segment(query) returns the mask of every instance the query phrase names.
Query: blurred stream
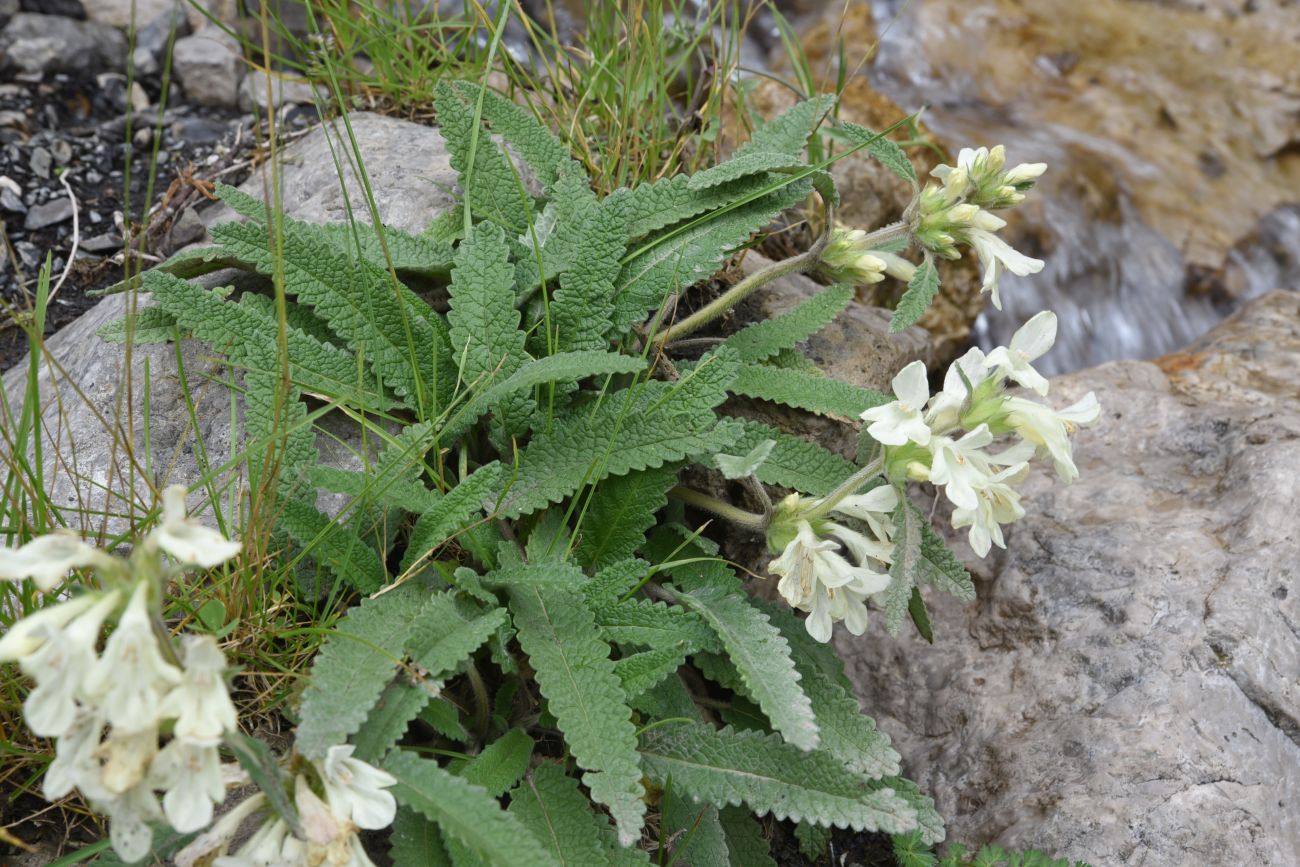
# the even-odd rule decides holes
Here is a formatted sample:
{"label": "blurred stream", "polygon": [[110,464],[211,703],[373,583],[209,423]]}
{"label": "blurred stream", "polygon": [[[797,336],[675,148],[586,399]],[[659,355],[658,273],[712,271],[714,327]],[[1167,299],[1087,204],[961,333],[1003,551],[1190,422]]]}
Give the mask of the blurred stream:
{"label": "blurred stream", "polygon": [[1050,169],[1006,230],[1015,247],[1048,263],[1040,275],[1003,278],[1004,312],[989,309],[976,323],[977,339],[986,346],[1005,342],[1018,325],[1041,309],[1054,309],[1061,321],[1058,344],[1042,366],[1058,373],[1118,358],[1148,358],[1177,349],[1207,331],[1246,298],[1277,288],[1300,289],[1300,10],[1293,4],[1237,3],[1252,14],[1232,14],[1228,3],[1200,3],[1195,10],[1129,0],[1031,0],[873,0],[880,52],[867,73],[875,87],[909,110],[929,102],[925,121],[949,146],[1007,144],[1009,163],[1047,161]]}

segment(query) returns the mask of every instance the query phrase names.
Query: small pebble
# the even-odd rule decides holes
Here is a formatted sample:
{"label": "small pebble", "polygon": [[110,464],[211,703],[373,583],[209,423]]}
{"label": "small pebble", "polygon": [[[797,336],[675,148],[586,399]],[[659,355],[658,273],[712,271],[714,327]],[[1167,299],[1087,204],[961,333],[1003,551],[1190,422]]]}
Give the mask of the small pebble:
{"label": "small pebble", "polygon": [[25,241],[14,244],[15,249],[25,266],[29,269],[34,269],[40,261],[41,257],[40,251],[35,244]]}
{"label": "small pebble", "polygon": [[43,228],[69,220],[73,216],[74,208],[71,200],[64,196],[41,205],[35,206],[28,211],[24,224],[24,228],[29,231]]}
{"label": "small pebble", "polygon": [[42,147],[38,147],[32,150],[29,165],[34,174],[43,179],[49,179],[52,166],[52,157],[49,151]]}
{"label": "small pebble", "polygon": [[122,247],[123,239],[121,235],[115,232],[107,232],[102,234],[85,239],[80,243],[83,249],[91,252],[100,253],[118,250]]}
{"label": "small pebble", "polygon": [[6,187],[0,190],[0,210],[15,213],[27,213],[27,208],[18,194]]}
{"label": "small pebble", "polygon": [[67,140],[59,139],[51,143],[50,147],[50,151],[56,163],[61,166],[67,165],[71,160],[73,156],[73,150],[71,145]]}

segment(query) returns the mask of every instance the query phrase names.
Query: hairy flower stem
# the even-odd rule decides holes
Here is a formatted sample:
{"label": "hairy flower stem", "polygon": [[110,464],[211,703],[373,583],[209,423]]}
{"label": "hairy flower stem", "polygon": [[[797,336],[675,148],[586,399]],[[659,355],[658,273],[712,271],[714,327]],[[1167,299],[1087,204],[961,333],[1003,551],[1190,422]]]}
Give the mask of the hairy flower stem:
{"label": "hairy flower stem", "polygon": [[717,318],[764,285],[780,277],[793,273],[801,273],[815,267],[831,238],[834,225],[834,207],[827,202],[824,216],[826,228],[811,248],[804,252],[763,268],[744,278],[704,307],[658,334],[652,342],[652,352],[659,353],[670,342],[692,333]]}
{"label": "hairy flower stem", "polygon": [[899,221],[887,225],[867,234],[861,241],[862,248],[869,250],[898,242],[910,238],[912,229],[905,221]]}
{"label": "hairy flower stem", "polygon": [[883,467],[883,458],[877,458],[860,469],[848,478],[825,497],[820,499],[817,505],[802,515],[806,518],[815,518],[825,516],[844,498],[853,494],[872,478],[880,473]]}
{"label": "hairy flower stem", "polygon": [[768,516],[752,513],[691,488],[683,486],[676,486],[667,493],[672,497],[690,505],[703,509],[719,516],[737,525],[756,532],[764,532],[769,521]]}

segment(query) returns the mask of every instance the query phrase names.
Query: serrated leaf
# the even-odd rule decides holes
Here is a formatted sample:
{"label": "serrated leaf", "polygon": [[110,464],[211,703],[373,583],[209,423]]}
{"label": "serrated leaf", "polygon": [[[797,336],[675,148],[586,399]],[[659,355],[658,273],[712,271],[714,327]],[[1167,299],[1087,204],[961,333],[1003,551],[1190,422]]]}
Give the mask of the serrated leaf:
{"label": "serrated leaf", "polygon": [[837,128],[853,144],[868,143],[864,149],[897,176],[914,184],[918,183],[914,167],[898,144],[860,125],[845,121],[840,123]]}
{"label": "serrated leaf", "polygon": [[600,844],[600,835],[608,823],[594,814],[587,798],[579,789],[577,781],[566,775],[561,766],[544,761],[518,786],[511,792],[508,810],[550,851],[558,863],[567,867],[602,867],[608,863]]}
{"label": "serrated leaf", "polygon": [[918,817],[918,828],[916,832],[925,845],[932,846],[943,841],[946,834],[943,820],[935,808],[933,799],[923,794],[916,783],[905,778],[895,776],[881,781],[894,790],[897,795],[905,800],[916,810]]}
{"label": "serrated leaf", "polygon": [[434,102],[440,131],[451,154],[450,166],[459,173],[463,197],[471,212],[518,233],[531,221],[532,203],[514,169],[500,148],[475,120],[473,106],[479,98],[478,87],[467,103],[448,80],[440,80],[435,87]]}
{"label": "serrated leaf", "polygon": [[634,697],[652,688],[679,669],[693,649],[691,645],[683,643],[679,645],[658,648],[625,656],[615,663],[615,671],[626,695]]}
{"label": "serrated leaf", "polygon": [[970,574],[948,547],[943,538],[935,532],[923,513],[909,502],[909,507],[919,522],[921,530],[921,543],[920,558],[917,564],[916,581],[928,583],[963,601],[973,601],[976,597],[976,591]]}
{"label": "serrated leaf", "polygon": [[934,640],[932,628],[922,595],[918,587],[913,587],[908,605],[908,611],[912,621],[918,632],[928,643],[933,644]]}
{"label": "serrated leaf", "polygon": [[293,833],[302,834],[301,821],[295,805],[288,796],[288,780],[276,757],[265,742],[236,731],[228,731],[224,737],[224,744],[234,755],[253,783],[265,794],[275,813],[288,824]]}
{"label": "serrated leaf", "polygon": [[673,862],[691,867],[729,867],[731,861],[724,831],[719,820],[718,809],[711,804],[694,803],[667,787],[661,806],[661,838],[668,841]]}
{"label": "serrated leaf", "polygon": [[726,838],[731,867],[777,867],[776,862],[772,859],[768,842],[763,838],[761,826],[748,811],[737,807],[728,807],[719,811],[719,819]]}
{"label": "serrated leaf", "polygon": [[557,863],[517,818],[505,812],[488,792],[446,771],[432,761],[419,758],[409,752],[395,751],[384,761],[384,768],[398,780],[390,790],[398,801],[436,822],[444,833],[457,841],[494,867],[556,867]]}
{"label": "serrated leaf", "polygon": [[720,638],[727,654],[745,683],[749,695],[758,703],[776,731],[789,743],[803,750],[814,750],[819,744],[818,727],[808,698],[799,686],[800,677],[791,658],[789,645],[765,614],[752,605],[746,597],[705,590],[680,594],[681,602],[702,616]]}
{"label": "serrated leaf", "polygon": [[405,645],[414,664],[430,678],[435,680],[448,676],[456,670],[460,664],[483,645],[507,620],[506,609],[498,608],[485,611],[476,604],[458,597],[454,590],[432,596],[426,604]]}
{"label": "serrated leaf", "polygon": [[671,776],[674,789],[719,807],[743,804],[759,814],[770,813],[776,817],[862,831],[905,832],[917,826],[916,810],[888,788],[872,788],[865,779],[844,768],[830,755],[821,751],[803,752],[773,735],[727,729],[717,730],[699,723],[684,723],[647,730],[641,737],[641,752],[647,775],[661,785]]}
{"label": "serrated leaf", "polygon": [[343,743],[361,725],[391,679],[402,656],[402,648],[425,601],[425,592],[414,584],[405,584],[373,598],[367,599],[350,609],[323,643],[312,664],[311,679],[303,693],[295,744],[299,753],[310,760],[323,758],[329,747]]}
{"label": "serrated leaf", "polygon": [[484,504],[498,484],[502,473],[501,464],[494,462],[479,468],[439,500],[434,507],[420,516],[411,532],[401,570],[406,571],[470,523],[484,508]]}
{"label": "serrated leaf", "polygon": [[808,139],[834,107],[836,96],[827,94],[801,101],[775,118],[758,127],[747,142],[736,151],[732,158],[756,152],[767,152],[798,156],[803,154]]}
{"label": "serrated leaf", "polygon": [[648,313],[658,308],[670,296],[715,273],[728,257],[783,210],[803,200],[811,187],[806,181],[794,181],[778,190],[734,208],[712,212],[675,227],[639,245],[626,258],[617,282],[614,319],[614,333],[621,333],[645,319]]}
{"label": "serrated leaf", "polygon": [[764,483],[786,487],[815,496],[826,496],[856,471],[856,467],[844,458],[816,444],[785,433],[762,423],[742,419],[743,433],[736,446],[743,448],[765,441],[774,441],[773,449],[764,462],[757,468],[756,475]]}
{"label": "serrated leaf", "polygon": [[611,642],[654,648],[684,643],[697,650],[713,650],[719,647],[714,631],[701,616],[679,607],[643,599],[631,599],[614,603],[595,603],[590,606],[603,635]]}
{"label": "serrated leaf", "polygon": [[938,272],[932,259],[928,257],[919,265],[908,284],[908,288],[899,301],[890,322],[890,332],[896,334],[916,323],[924,314],[937,294],[940,284]]}
{"label": "serrated leaf", "polygon": [[606,206],[620,208],[626,220],[627,239],[634,240],[669,226],[734,203],[765,189],[771,182],[767,176],[753,176],[702,190],[691,190],[689,176],[680,174],[675,176],[616,190],[603,201]]}
{"label": "serrated leaf", "polygon": [[874,721],[862,713],[858,699],[839,679],[843,667],[838,658],[833,656],[833,668],[828,671],[816,663],[823,646],[810,637],[802,623],[787,609],[782,609],[774,603],[762,603],[762,608],[790,645],[803,690],[808,696],[820,731],[823,748],[851,770],[876,778],[898,774],[901,757],[891,746],[889,737],[876,729]]}
{"label": "serrated leaf", "polygon": [[133,314],[128,314],[105,324],[96,331],[96,335],[106,342],[117,344],[126,344],[128,337],[128,328],[133,345],[143,345],[170,342],[177,337],[177,323],[174,317],[161,308],[155,307],[143,307]]}
{"label": "serrated leaf", "polygon": [[384,225],[382,242],[379,234],[371,225],[361,222],[347,223],[325,224],[319,227],[325,236],[331,239],[337,248],[349,255],[356,255],[385,270],[391,265],[394,270],[427,278],[447,279],[454,254],[453,245],[426,235],[413,235],[391,226]]}
{"label": "serrated leaf", "polygon": [[551,316],[555,325],[558,348],[562,350],[603,348],[607,346],[612,325],[614,288],[621,269],[621,260],[625,250],[626,220],[621,209],[597,201],[584,172],[573,163],[573,169],[562,172],[556,184],[553,199],[557,207],[560,222],[555,245],[564,264],[551,305]]}
{"label": "serrated leaf", "polygon": [[603,605],[615,603],[625,594],[632,590],[650,570],[650,564],[643,560],[635,558],[629,558],[611,564],[600,571],[583,585],[582,589],[589,606],[596,609]]}
{"label": "serrated leaf", "polygon": [[921,554],[921,525],[924,519],[917,511],[913,510],[905,497],[901,497],[892,517],[895,526],[893,555],[889,571],[891,582],[881,595],[885,610],[886,628],[890,635],[896,637],[906,616],[919,571]]}
{"label": "serrated leaf", "polygon": [[585,605],[581,591],[547,585],[509,586],[508,591],[519,642],[535,670],[537,682],[575,760],[586,772],[582,778],[595,801],[606,806],[618,827],[621,842],[628,847],[639,838],[645,813],[635,734],[630,711],[614,669],[609,646],[597,636],[595,620]]}
{"label": "serrated leaf", "polygon": [[350,496],[365,505],[381,505],[419,514],[433,508],[441,498],[437,493],[426,488],[413,478],[400,478],[386,477],[381,466],[369,472],[354,471],[328,466],[319,466],[311,469],[311,481],[317,488]]}
{"label": "serrated leaf", "polygon": [[453,867],[445,849],[442,837],[435,823],[408,807],[399,807],[389,838],[390,844],[389,854],[393,864],[399,867]]}
{"label": "serrated leaf", "polygon": [[856,420],[867,409],[889,402],[889,397],[873,390],[862,388],[834,378],[813,376],[796,370],[775,368],[762,365],[747,365],[742,367],[730,389],[736,394],[774,402],[820,414]]}
{"label": "serrated leaf", "polygon": [[826,854],[828,846],[832,839],[833,829],[804,822],[799,822],[796,827],[795,836],[799,843],[800,852],[811,862],[816,863]]}
{"label": "serrated leaf", "polygon": [[486,747],[471,761],[458,771],[458,775],[474,785],[482,787],[493,797],[498,797],[513,787],[527,772],[536,742],[521,729],[514,728]]}
{"label": "serrated leaf", "polygon": [[509,376],[526,360],[524,333],[519,330],[520,314],[515,308],[514,270],[511,266],[503,229],[496,224],[480,223],[457,249],[449,288],[450,310],[447,316],[453,356],[458,361],[462,382],[471,385]]}
{"label": "serrated leaf", "polygon": [[580,540],[574,551],[574,557],[579,563],[598,569],[632,556],[644,542],[646,531],[654,525],[656,513],[667,503],[666,491],[677,481],[678,467],[672,463],[662,467],[605,479],[595,487],[580,528]]}
{"label": "serrated leaf", "polygon": [[775,439],[765,439],[759,441],[749,452],[742,456],[731,455],[720,453],[714,456],[715,463],[725,478],[732,480],[740,479],[755,475],[761,466],[770,455],[776,444]]}
{"label": "serrated leaf", "polygon": [[417,718],[431,699],[430,693],[423,687],[398,679],[388,684],[353,740],[356,758],[374,765],[394,747],[407,730],[411,722]]}
{"label": "serrated leaf", "polygon": [[[552,186],[561,166],[569,161],[569,153],[563,144],[539,121],[523,107],[490,90],[483,92],[482,115],[494,132],[502,136],[528,165],[544,187]],[[463,81],[453,81],[452,86],[465,102],[475,102],[479,97],[479,84]]]}
{"label": "serrated leaf", "polygon": [[835,284],[802,302],[791,310],[773,317],[753,323],[727,338],[723,344],[734,349],[743,362],[760,362],[793,347],[833,321],[848,305],[854,297],[854,288],[848,284]]}
{"label": "serrated leaf", "polygon": [[806,168],[803,156],[752,150],[745,153],[737,155],[719,164],[697,173],[691,177],[688,188],[694,191],[703,190],[749,176],[773,171],[780,172],[792,172]]}
{"label": "serrated leaf", "polygon": [[499,515],[510,519],[533,512],[574,493],[583,484],[593,484],[605,478],[657,467],[696,454],[723,449],[739,431],[725,423],[718,423],[712,409],[721,402],[736,371],[735,357],[728,354],[708,357],[677,382],[651,382],[605,396],[597,406],[555,421],[550,430],[537,433],[519,456],[517,470],[500,505]]}
{"label": "serrated leaf", "polygon": [[349,583],[362,593],[373,593],[389,582],[389,577],[379,552],[362,540],[349,527],[336,523],[313,507],[299,500],[288,498],[278,504],[279,514],[278,528],[287,532],[311,556],[327,568],[338,579]]}
{"label": "serrated leaf", "polygon": [[460,720],[459,712],[454,704],[444,698],[433,698],[419,714],[419,718],[442,736],[455,741],[463,742],[469,740],[469,735]]}

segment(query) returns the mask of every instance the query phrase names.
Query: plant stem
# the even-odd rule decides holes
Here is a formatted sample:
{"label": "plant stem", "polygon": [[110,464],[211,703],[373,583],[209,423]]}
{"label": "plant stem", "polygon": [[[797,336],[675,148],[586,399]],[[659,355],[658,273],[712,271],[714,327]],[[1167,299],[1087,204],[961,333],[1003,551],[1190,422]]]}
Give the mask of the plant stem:
{"label": "plant stem", "polygon": [[672,497],[688,504],[711,512],[733,523],[756,532],[762,532],[767,528],[768,520],[764,515],[752,513],[691,488],[683,486],[676,486],[667,493]]}
{"label": "plant stem", "polygon": [[883,466],[883,458],[878,458],[857,471],[837,487],[828,495],[820,500],[819,504],[804,514],[805,518],[822,517],[831,511],[840,501],[856,492],[860,487],[873,477],[879,474]]}
{"label": "plant stem", "polygon": [[825,206],[825,229],[811,248],[804,252],[761,269],[746,277],[701,309],[656,335],[652,343],[652,350],[658,353],[670,342],[693,332],[712,321],[743,300],[759,288],[777,278],[788,274],[806,271],[815,266],[829,241],[834,227],[834,208],[828,202]]}

